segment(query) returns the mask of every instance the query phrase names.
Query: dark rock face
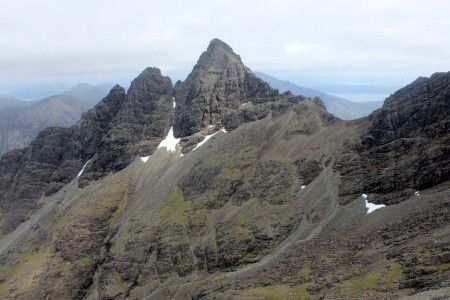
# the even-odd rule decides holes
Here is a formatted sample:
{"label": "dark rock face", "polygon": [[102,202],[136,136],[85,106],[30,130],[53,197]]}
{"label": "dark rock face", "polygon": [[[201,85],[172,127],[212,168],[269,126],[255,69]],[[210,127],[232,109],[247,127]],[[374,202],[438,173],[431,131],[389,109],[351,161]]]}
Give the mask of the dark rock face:
{"label": "dark rock face", "polygon": [[242,104],[248,102],[259,103],[266,102],[279,93],[266,83],[255,76],[242,62],[240,57],[232,51],[230,47],[222,41],[215,39],[210,44],[207,50],[203,53],[192,71],[184,82],[180,82],[175,85],[174,93],[177,104],[175,114],[174,131],[175,137],[186,137],[211,125],[217,125],[222,126],[221,121],[222,117],[236,109]]}
{"label": "dark rock face", "polygon": [[[408,201],[382,209],[367,216],[361,198],[348,205],[339,205],[361,193],[369,193],[371,202],[393,203],[412,193],[411,184],[422,182],[432,185],[448,179],[448,74],[438,74],[429,79],[422,79],[395,94],[383,108],[368,118],[352,122],[338,120],[327,112],[320,100],[277,93],[250,75],[237,76],[238,70],[247,70],[227,45],[215,39],[190,77],[191,83],[177,83],[175,94],[187,92],[180,98],[174,126],[183,137],[189,147],[200,141],[204,132],[212,133],[223,126],[230,132],[219,133],[203,146],[182,158],[176,153],[157,151],[146,164],[134,164],[118,173],[138,155],[150,155],[168,131],[173,117],[172,98],[174,93],[171,82],[156,69],[146,69],[132,84],[128,94],[117,85],[100,104],[88,112],[79,123],[69,129],[48,128],[29,147],[8,153],[0,162],[0,227],[3,232],[12,230],[38,208],[38,197],[60,190],[47,203],[53,205],[50,212],[28,224],[31,228],[13,245],[4,243],[9,237],[0,238],[0,288],[8,299],[140,299],[144,298],[203,299],[263,298],[268,295],[289,298],[394,298],[425,289],[449,286],[449,181],[425,191],[422,198],[410,197]],[[83,186],[93,179],[103,178],[80,191],[72,180],[88,159],[86,168],[78,183]],[[438,180],[429,180],[421,174],[439,174]]]}
{"label": "dark rock face", "polygon": [[450,73],[437,73],[429,78],[420,78],[404,88],[398,91],[386,100],[384,106],[370,116],[372,123],[364,135],[360,146],[356,150],[356,158],[343,169],[354,168],[346,177],[353,181],[353,188],[344,188],[341,194],[345,195],[364,192],[376,194],[376,203],[395,203],[401,201],[418,190],[429,188],[450,178],[450,77]]}
{"label": "dark rock face", "polygon": [[133,81],[126,96],[126,100],[112,121],[107,126],[108,130],[102,138],[101,144],[91,156],[95,155],[93,161],[89,165],[81,179],[98,179],[108,172],[121,170],[130,164],[134,159],[136,155],[144,156],[151,155],[163,138],[167,135],[172,119],[173,104],[172,95],[172,83],[170,78],[162,76],[160,70],[155,68],[147,68]]}
{"label": "dark rock face", "polygon": [[9,152],[3,156],[0,162],[0,174],[2,181],[0,187],[1,210],[8,213],[0,224],[2,231],[9,232],[22,222],[38,207],[37,201],[41,196],[52,194],[76,177],[86,162],[90,160],[80,179],[80,186],[87,185],[89,180],[101,178],[109,172],[121,170],[132,162],[136,155],[150,155],[168,132],[172,116],[172,83],[168,77],[163,77],[157,68],[148,68],[137,78],[132,83],[127,95],[122,87],[116,85],[100,103],[86,113],[78,123],[69,128],[49,128],[41,132],[28,148]]}

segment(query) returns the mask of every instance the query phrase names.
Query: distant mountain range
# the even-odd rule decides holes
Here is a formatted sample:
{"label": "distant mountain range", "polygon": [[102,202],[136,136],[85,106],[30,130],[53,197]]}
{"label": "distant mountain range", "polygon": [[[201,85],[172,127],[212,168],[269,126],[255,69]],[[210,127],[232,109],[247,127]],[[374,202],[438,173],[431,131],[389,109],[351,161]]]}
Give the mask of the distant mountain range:
{"label": "distant mountain range", "polygon": [[76,97],[84,100],[99,101],[106,96],[113,86],[113,84],[107,84],[107,83],[99,85],[93,86],[89,84],[85,83],[81,83],[68,90],[62,93],[62,95],[68,95]]}
{"label": "distant mountain range", "polygon": [[335,94],[357,94],[361,93],[374,94],[391,94],[400,88],[402,86],[380,85],[348,85],[342,84],[344,85],[328,85],[312,86],[311,88],[322,91],[326,93]]}
{"label": "distant mountain range", "polygon": [[323,101],[328,111],[341,119],[348,120],[360,118],[368,115],[383,105],[383,101],[353,102],[346,99],[335,96],[329,95],[323,92],[313,89],[299,86],[289,81],[280,80],[261,72],[255,72],[255,75],[262,79],[281,92],[289,91],[295,95],[300,95],[313,98],[318,97]]}
{"label": "distant mountain range", "polygon": [[[9,150],[26,147],[38,134],[44,128],[55,126],[62,127],[67,127],[72,125],[79,120],[81,114],[91,108],[99,101],[106,96],[112,85],[106,84],[95,86],[85,83],[81,83],[57,95],[47,97],[41,100],[29,101],[25,101],[12,98],[0,98],[0,156]],[[32,100],[43,94],[39,92],[34,96],[28,94]],[[46,93],[53,90],[49,89]]]}
{"label": "distant mountain range", "polygon": [[34,104],[36,102],[32,101],[26,101],[20,100],[13,98],[0,98],[0,110],[8,108],[17,107],[26,107]]}
{"label": "distant mountain range", "polygon": [[96,101],[86,100],[81,100],[75,97],[66,95],[57,95],[37,101],[23,102],[33,104],[25,107],[11,107],[0,110],[0,156],[9,150],[26,147],[38,134],[44,128],[56,126],[66,127],[71,125],[78,121],[82,113],[86,111],[97,103]]}
{"label": "distant mountain range", "polygon": [[0,98],[10,98],[29,101],[32,100],[40,100],[52,96],[61,94],[74,96],[84,100],[91,100],[100,101],[109,91],[113,85],[107,83],[95,86],[85,83],[78,84],[73,87],[67,84],[55,82],[52,83],[44,82],[33,85],[22,87],[6,94],[0,95]]}
{"label": "distant mountain range", "polygon": [[450,283],[450,127],[450,72],[433,74],[430,78],[421,77],[388,97],[382,107],[367,117],[350,122],[339,119],[326,110],[324,101],[277,91],[253,73],[229,45],[215,38],[202,54],[186,79],[175,84],[157,68],[147,68],[133,80],[128,91],[118,85],[114,86],[106,97],[69,128],[46,128],[25,148],[7,152],[0,160],[0,295],[1,300],[62,299],[411,299],[448,299]]}

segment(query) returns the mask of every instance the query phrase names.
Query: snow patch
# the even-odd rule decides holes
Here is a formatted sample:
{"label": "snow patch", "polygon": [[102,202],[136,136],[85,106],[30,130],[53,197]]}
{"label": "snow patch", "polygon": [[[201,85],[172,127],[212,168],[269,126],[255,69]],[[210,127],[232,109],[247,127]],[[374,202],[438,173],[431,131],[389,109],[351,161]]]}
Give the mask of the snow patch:
{"label": "snow patch", "polygon": [[227,132],[223,127],[222,129],[210,135],[205,136],[204,140],[202,142],[198,143],[196,147],[195,148],[194,147],[192,151],[196,150],[198,148],[204,144],[212,137],[219,132],[223,132],[225,133]]}
{"label": "snow patch", "polygon": [[301,186],[301,190],[302,190],[307,186],[303,185]]}
{"label": "snow patch", "polygon": [[369,214],[378,209],[385,207],[384,203],[379,205],[368,202],[368,200],[365,200],[365,207],[369,210],[366,213],[366,215]]}
{"label": "snow patch", "polygon": [[150,156],[145,156],[147,157],[140,157],[143,162],[147,162]]}
{"label": "snow patch", "polygon": [[173,132],[173,126],[172,126],[169,131],[167,137],[162,141],[161,142],[157,148],[162,148],[164,147],[168,150],[166,151],[174,152],[176,151],[176,147],[180,145],[179,144],[180,138],[175,138]]}
{"label": "snow patch", "polygon": [[365,200],[367,197],[367,195],[366,194],[362,194],[362,196]]}
{"label": "snow patch", "polygon": [[242,106],[244,106],[250,103],[251,102],[245,102],[247,103],[243,103]]}
{"label": "snow patch", "polygon": [[419,191],[416,191],[415,194],[415,196],[420,196],[420,195]]}
{"label": "snow patch", "polygon": [[175,97],[173,97],[172,101],[173,99],[173,109],[177,108],[176,107]]}
{"label": "snow patch", "polygon": [[90,161],[89,159],[84,165],[79,173],[78,173],[77,177],[80,177],[83,173],[85,169],[85,168]]}

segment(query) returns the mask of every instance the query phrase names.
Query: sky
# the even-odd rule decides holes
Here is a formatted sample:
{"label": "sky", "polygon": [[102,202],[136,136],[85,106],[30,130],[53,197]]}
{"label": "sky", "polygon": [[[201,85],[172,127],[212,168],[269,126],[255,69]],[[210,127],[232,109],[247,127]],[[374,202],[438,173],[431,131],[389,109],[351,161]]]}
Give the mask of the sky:
{"label": "sky", "polygon": [[231,46],[249,68],[304,86],[313,86],[343,84],[373,84],[402,86],[421,76],[430,76],[435,71],[450,71],[450,17],[450,0],[392,0],[288,1],[284,0],[248,1],[213,1],[193,0],[189,1],[117,0],[0,0],[0,93],[28,84],[56,81],[71,84],[82,82],[96,84],[108,82],[126,85],[149,65],[158,67],[173,80],[184,80],[212,38],[219,38]]}

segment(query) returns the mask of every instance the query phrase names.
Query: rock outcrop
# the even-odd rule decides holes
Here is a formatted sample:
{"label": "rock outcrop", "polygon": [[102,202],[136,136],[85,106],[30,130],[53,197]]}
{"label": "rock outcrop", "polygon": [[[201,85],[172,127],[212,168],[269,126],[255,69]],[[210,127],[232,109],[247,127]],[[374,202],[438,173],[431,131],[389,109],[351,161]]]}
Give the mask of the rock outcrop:
{"label": "rock outcrop", "polygon": [[358,193],[373,194],[376,203],[394,204],[404,200],[419,191],[436,185],[448,180],[450,175],[450,73],[436,73],[429,78],[422,77],[387,98],[382,108],[369,115],[370,126],[362,137],[361,144],[355,148],[355,156],[351,163],[346,165],[343,169],[345,174],[344,185],[340,195],[344,196],[344,203],[350,201]]}
{"label": "rock outcrop", "polygon": [[78,123],[69,128],[49,128],[41,132],[29,147],[5,153],[0,162],[0,173],[1,179],[0,188],[1,210],[4,215],[0,227],[3,232],[11,231],[39,207],[38,200],[43,196],[52,194],[74,179],[83,167],[87,163],[79,181],[81,186],[88,184],[89,180],[98,179],[110,172],[123,169],[138,155],[146,156],[152,153],[167,133],[172,119],[173,108],[171,79],[163,77],[157,68],[148,68],[133,81],[127,95],[123,88],[117,85],[113,87],[109,94],[97,105],[86,113]]}
{"label": "rock outcrop", "polygon": [[277,90],[272,89],[269,85],[254,75],[242,62],[240,57],[234,53],[231,47],[218,39],[214,39],[210,43],[207,50],[200,57],[197,63],[184,82],[177,82],[174,89],[174,93],[177,105],[175,113],[174,131],[175,137],[185,137],[211,126],[222,127],[221,121],[223,117],[245,103],[250,102],[257,104],[269,101],[278,94]]}
{"label": "rock outcrop", "polygon": [[[450,197],[448,174],[448,74],[437,74],[428,79],[421,79],[392,96],[381,109],[367,118],[352,122],[345,122],[328,113],[321,100],[278,93],[253,76],[226,44],[214,39],[186,81],[173,88],[170,80],[154,68],[146,69],[132,84],[128,92],[116,85],[102,102],[84,115],[81,121],[70,128],[48,128],[29,147],[9,152],[0,161],[0,221],[0,290],[7,299],[219,299],[280,297],[284,299],[320,298],[396,298],[429,289],[437,290],[449,286],[450,251],[448,244]],[[173,125],[178,135],[197,146],[195,151],[171,151],[157,146]],[[368,215],[364,200],[388,205]],[[426,189],[420,197],[411,192],[419,183]],[[218,132],[204,144],[197,144],[203,135]],[[428,153],[423,164],[417,154],[419,150]],[[3,237],[31,215],[30,220]],[[78,180],[73,180],[83,167],[84,171]],[[380,178],[396,184],[388,187]],[[178,105],[173,113],[173,95]],[[137,155],[148,156],[146,160],[136,159]],[[399,148],[407,157],[398,156]]]}

